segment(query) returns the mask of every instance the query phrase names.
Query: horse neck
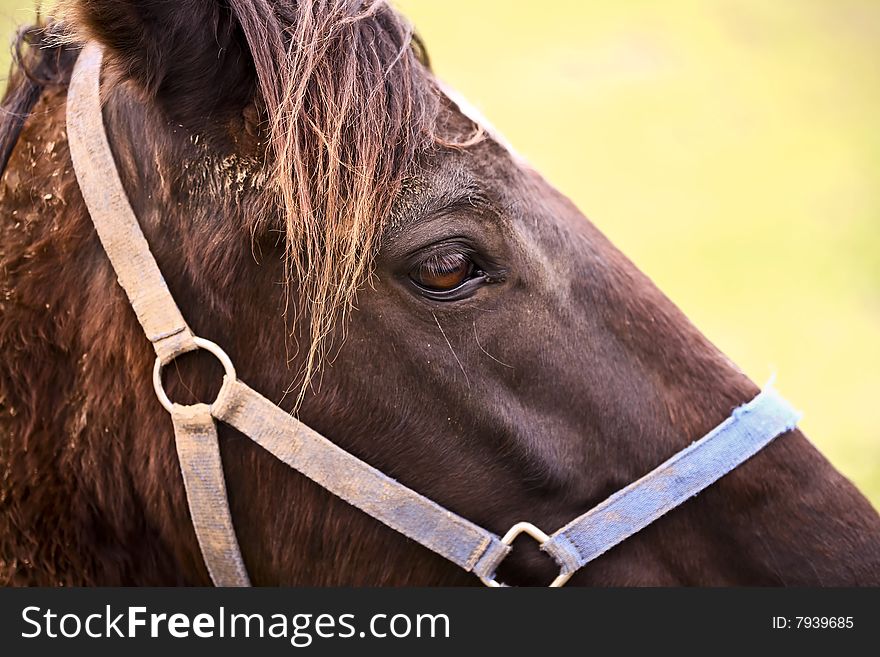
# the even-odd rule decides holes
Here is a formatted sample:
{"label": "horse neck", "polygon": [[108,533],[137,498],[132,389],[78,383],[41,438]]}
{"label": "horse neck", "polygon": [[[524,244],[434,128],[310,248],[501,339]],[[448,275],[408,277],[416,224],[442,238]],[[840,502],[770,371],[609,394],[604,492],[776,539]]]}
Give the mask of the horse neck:
{"label": "horse neck", "polygon": [[179,514],[164,515],[180,495],[171,487],[152,481],[153,492],[134,484],[139,470],[170,470],[171,456],[166,450],[152,450],[156,442],[137,426],[149,389],[130,375],[148,365],[149,352],[132,343],[132,316],[106,312],[118,295],[112,272],[104,261],[78,190],[68,155],[64,125],[65,89],[55,87],[44,91],[23,127],[3,177],[0,204],[5,215],[18,218],[13,224],[4,221],[3,254],[5,300],[0,319],[0,411],[0,466],[6,475],[0,482],[0,561],[0,582],[20,584],[62,584],[125,583],[137,579],[144,583],[183,583],[177,567],[182,557],[166,549],[175,523],[186,526]]}

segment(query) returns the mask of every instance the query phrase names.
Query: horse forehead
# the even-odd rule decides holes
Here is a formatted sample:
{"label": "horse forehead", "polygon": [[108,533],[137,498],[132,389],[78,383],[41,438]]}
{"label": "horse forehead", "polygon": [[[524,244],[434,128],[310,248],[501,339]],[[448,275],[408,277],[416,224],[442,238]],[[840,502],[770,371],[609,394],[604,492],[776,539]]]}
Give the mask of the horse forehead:
{"label": "horse forehead", "polygon": [[506,150],[517,163],[523,165],[527,164],[525,158],[515,149],[511,143],[481,111],[461,93],[443,81],[438,80],[438,85],[447,98],[455,104],[464,116],[483,129],[492,139]]}

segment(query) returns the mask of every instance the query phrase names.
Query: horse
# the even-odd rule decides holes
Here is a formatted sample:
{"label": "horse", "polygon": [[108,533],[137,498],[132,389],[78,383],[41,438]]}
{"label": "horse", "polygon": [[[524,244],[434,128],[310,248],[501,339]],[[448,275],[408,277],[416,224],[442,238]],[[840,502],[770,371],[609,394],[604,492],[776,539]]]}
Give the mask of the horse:
{"label": "horse", "polygon": [[[150,387],[153,355],[95,233],[72,167],[64,110],[71,72],[82,43],[95,41],[104,48],[103,119],[122,184],[168,286],[194,331],[223,345],[248,384],[350,453],[463,517],[499,533],[526,518],[558,528],[710,431],[759,388],[710,343],[666,297],[565,198],[437,82],[424,47],[404,18],[382,0],[189,0],[169,4],[130,0],[65,0],[55,17],[21,31],[0,121],[0,474],[0,583],[7,585],[204,585],[210,582],[189,515],[171,424]],[[701,493],[575,573],[571,586],[880,585],[880,517],[859,491],[795,428]],[[330,494],[223,424],[219,436],[231,515],[253,584],[331,586],[473,585],[477,579]],[[212,357],[196,351],[177,358],[165,374],[167,395],[181,404],[214,399],[222,372]],[[557,569],[533,544],[518,540],[499,571],[512,585],[546,585]]]}

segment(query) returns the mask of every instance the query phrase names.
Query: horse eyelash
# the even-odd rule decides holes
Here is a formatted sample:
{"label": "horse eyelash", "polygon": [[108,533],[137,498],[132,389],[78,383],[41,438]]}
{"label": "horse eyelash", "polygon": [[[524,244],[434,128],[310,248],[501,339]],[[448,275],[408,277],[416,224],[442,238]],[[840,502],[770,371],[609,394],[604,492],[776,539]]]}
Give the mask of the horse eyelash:
{"label": "horse eyelash", "polygon": [[[503,283],[506,279],[508,271],[490,257],[483,255],[469,244],[457,241],[453,242],[440,243],[422,250],[419,255],[411,259],[407,272],[415,272],[424,267],[438,262],[449,261],[454,258],[467,258],[473,265],[472,278],[482,278],[485,284]],[[442,266],[429,269],[432,274],[442,273]]]}
{"label": "horse eyelash", "polygon": [[468,261],[472,263],[476,269],[480,269],[468,253],[456,252],[436,253],[423,260],[415,266],[418,269],[426,268],[430,274],[442,274],[449,270],[454,269],[464,261]]}

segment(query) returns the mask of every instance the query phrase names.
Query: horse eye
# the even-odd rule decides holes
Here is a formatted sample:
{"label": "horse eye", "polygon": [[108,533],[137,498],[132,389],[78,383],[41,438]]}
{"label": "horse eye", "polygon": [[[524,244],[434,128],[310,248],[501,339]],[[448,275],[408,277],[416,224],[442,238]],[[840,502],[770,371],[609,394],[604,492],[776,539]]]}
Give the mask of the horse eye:
{"label": "horse eye", "polygon": [[418,285],[430,291],[445,292],[453,290],[472,277],[475,268],[473,262],[465,254],[455,254],[435,255],[414,268],[410,273],[410,278]]}

